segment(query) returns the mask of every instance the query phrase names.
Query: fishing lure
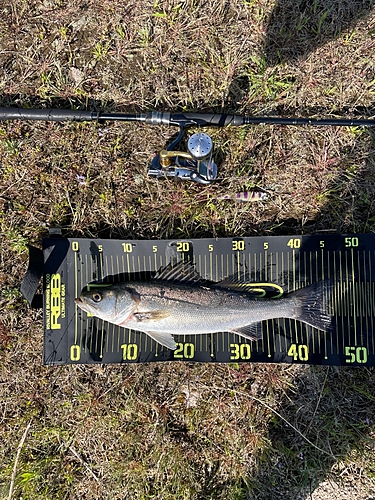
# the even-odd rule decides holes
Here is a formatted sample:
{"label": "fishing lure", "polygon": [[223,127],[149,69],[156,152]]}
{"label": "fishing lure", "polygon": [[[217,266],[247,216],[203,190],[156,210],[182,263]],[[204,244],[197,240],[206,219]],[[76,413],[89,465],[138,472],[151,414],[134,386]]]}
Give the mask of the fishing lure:
{"label": "fishing lure", "polygon": [[220,200],[232,200],[242,202],[252,202],[263,201],[267,199],[268,198],[268,194],[263,192],[256,192],[244,191],[246,192],[242,192],[230,194],[226,194],[217,198]]}

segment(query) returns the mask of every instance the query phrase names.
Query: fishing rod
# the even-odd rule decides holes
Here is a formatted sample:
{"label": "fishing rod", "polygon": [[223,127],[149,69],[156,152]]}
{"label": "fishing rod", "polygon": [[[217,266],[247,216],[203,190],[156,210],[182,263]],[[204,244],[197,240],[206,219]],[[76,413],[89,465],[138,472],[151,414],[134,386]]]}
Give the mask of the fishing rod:
{"label": "fishing rod", "polygon": [[17,108],[0,107],[0,120],[22,120],[64,122],[69,121],[91,121],[102,122],[109,121],[142,122],[149,125],[163,125],[176,126],[180,128],[177,138],[163,150],[154,157],[149,167],[148,175],[158,177],[176,177],[186,180],[191,180],[203,184],[208,184],[217,178],[217,166],[213,159],[213,145],[212,140],[208,134],[201,132],[191,135],[187,142],[187,151],[180,151],[176,149],[184,136],[185,130],[188,126],[205,127],[219,127],[268,124],[300,126],[335,126],[358,127],[375,127],[375,119],[347,119],[339,118],[319,119],[290,117],[292,118],[247,116],[221,113],[201,113],[161,112],[155,111],[138,114],[97,112],[76,110]]}

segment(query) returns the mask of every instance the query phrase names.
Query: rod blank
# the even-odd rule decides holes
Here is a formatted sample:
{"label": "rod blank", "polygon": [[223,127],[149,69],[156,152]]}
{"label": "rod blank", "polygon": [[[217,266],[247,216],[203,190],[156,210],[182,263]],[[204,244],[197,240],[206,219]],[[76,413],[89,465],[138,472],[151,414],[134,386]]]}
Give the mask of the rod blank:
{"label": "rod blank", "polygon": [[132,122],[136,121],[154,125],[171,125],[183,127],[192,125],[199,126],[213,126],[217,127],[251,125],[252,124],[267,124],[301,126],[341,126],[364,127],[375,127],[375,119],[370,118],[366,119],[349,119],[339,118],[319,119],[290,117],[292,118],[272,117],[244,116],[228,114],[190,113],[149,112],[142,114],[108,113],[75,110],[47,109],[10,108],[4,107],[0,107],[0,120],[23,120],[65,122],[66,121],[121,121]]}

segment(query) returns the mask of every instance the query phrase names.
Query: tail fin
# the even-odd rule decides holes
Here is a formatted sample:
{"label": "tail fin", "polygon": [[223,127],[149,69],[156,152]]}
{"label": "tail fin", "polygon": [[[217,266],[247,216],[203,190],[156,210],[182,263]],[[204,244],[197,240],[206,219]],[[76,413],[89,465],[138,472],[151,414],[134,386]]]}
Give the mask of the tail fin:
{"label": "tail fin", "polygon": [[295,302],[295,313],[294,318],[311,326],[327,332],[328,333],[333,332],[334,328],[332,322],[333,316],[327,313],[327,301],[328,303],[332,293],[332,282],[329,280],[324,280],[308,286],[293,293],[292,296]]}

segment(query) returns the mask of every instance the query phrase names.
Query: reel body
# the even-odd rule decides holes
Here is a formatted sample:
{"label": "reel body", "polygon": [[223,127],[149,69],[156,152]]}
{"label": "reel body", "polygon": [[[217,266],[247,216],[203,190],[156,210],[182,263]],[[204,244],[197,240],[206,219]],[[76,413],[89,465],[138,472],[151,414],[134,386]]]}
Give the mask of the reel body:
{"label": "reel body", "polygon": [[148,171],[148,175],[158,177],[177,177],[184,180],[191,180],[203,184],[209,184],[217,178],[217,166],[213,159],[213,145],[212,140],[208,134],[201,132],[195,133],[188,139],[187,146],[188,151],[180,151],[176,149],[183,138],[184,132],[184,127],[180,127],[180,132],[176,140],[154,157]]}

